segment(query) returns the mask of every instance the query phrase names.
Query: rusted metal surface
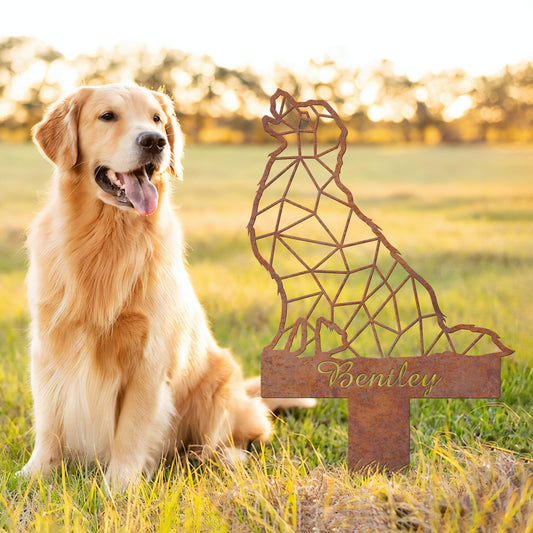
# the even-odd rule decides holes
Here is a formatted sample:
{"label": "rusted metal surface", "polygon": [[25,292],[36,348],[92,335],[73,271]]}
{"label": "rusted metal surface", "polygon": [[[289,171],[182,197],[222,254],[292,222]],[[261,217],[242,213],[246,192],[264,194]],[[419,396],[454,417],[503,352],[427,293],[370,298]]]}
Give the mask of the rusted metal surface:
{"label": "rusted metal surface", "polygon": [[409,399],[421,397],[498,397],[500,389],[500,357],[512,353],[492,330],[465,324],[447,327],[434,291],[427,281],[414,271],[383,234],[378,226],[356,206],[351,190],[342,183],[340,174],[345,151],[347,131],[339,117],[327,102],[317,100],[297,102],[286,92],[279,90],[271,97],[271,116],[263,117],[263,127],[281,144],[270,156],[256,196],[248,229],[254,254],[276,282],[281,300],[281,314],[278,330],[262,354],[262,393],[264,397],[349,397],[349,467],[365,468],[371,465],[397,469],[409,463]]}

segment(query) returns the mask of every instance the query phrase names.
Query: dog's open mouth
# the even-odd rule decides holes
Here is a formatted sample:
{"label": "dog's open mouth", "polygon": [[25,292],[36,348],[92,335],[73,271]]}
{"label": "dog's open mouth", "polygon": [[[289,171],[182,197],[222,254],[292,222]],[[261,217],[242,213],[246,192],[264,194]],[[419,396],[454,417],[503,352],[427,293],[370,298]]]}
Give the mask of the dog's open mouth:
{"label": "dog's open mouth", "polygon": [[133,208],[142,215],[150,215],[156,210],[158,202],[158,193],[156,188],[151,181],[156,167],[152,164],[148,164],[132,171],[123,173],[114,171],[108,167],[102,166],[98,166],[95,171],[95,178],[96,182],[104,192],[114,197],[119,204]]}

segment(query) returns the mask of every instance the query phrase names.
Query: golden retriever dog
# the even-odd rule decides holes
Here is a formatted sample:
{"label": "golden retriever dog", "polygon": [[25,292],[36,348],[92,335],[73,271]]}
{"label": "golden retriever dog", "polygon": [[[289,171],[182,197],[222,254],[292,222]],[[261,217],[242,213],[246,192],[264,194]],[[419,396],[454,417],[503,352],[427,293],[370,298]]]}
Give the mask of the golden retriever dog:
{"label": "golden retriever dog", "polygon": [[[34,403],[35,448],[21,474],[47,473],[67,456],[84,461],[97,460],[106,467],[106,480],[118,487],[152,474],[161,458],[194,445],[236,456],[253,439],[264,441],[272,435],[268,407],[259,397],[259,378],[246,381],[230,352],[217,346],[184,266],[182,231],[170,203],[170,182],[181,175],[182,135],[169,97],[138,86],[113,85],[80,88],[51,107],[32,133],[43,155],[55,165],[50,199],[33,224],[28,237],[30,260],[27,282],[31,320],[31,385]],[[289,404],[310,405],[293,399]]]}

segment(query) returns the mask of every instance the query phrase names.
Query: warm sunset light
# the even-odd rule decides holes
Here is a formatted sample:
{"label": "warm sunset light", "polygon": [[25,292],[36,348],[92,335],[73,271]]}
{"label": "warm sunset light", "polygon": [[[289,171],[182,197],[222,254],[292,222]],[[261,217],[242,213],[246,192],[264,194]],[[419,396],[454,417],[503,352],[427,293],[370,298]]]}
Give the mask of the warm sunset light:
{"label": "warm sunset light", "polygon": [[444,114],[444,118],[447,120],[451,120],[459,118],[470,108],[472,104],[472,100],[470,96],[466,95],[461,95],[456,99],[445,109]]}
{"label": "warm sunset light", "polygon": [[0,0],[0,532],[341,532],[533,532],[533,0],[89,0]]}
{"label": "warm sunset light", "polygon": [[[10,16],[0,20],[0,139],[27,139],[31,125],[38,121],[45,106],[78,85],[133,81],[156,88],[163,87],[175,99],[188,140],[203,142],[256,142],[265,139],[256,121],[268,107],[267,97],[280,86],[303,99],[317,98],[334,102],[341,114],[349,119],[350,141],[366,143],[401,142],[438,142],[518,140],[527,142],[533,135],[527,103],[531,101],[531,64],[533,48],[527,21],[533,19],[533,6],[520,0],[509,0],[504,11],[496,11],[482,1],[436,3],[431,11],[424,0],[410,0],[400,3],[390,0],[363,4],[344,0],[335,0],[326,6],[317,0],[286,2],[276,0],[252,12],[245,0],[232,0],[225,5],[212,1],[185,5],[167,0],[158,3],[166,19],[148,22],[144,5],[136,0],[130,2],[126,11],[121,5],[97,0],[84,12],[82,25],[64,0],[32,4],[31,17],[27,17],[28,6],[17,3],[10,6]],[[52,23],[42,23],[53,15]],[[111,31],[99,31],[103,25]]]}
{"label": "warm sunset light", "polygon": [[[158,1],[158,15],[150,13],[145,3],[135,0],[129,1],[126,9],[123,3],[95,0],[81,14],[66,0],[50,0],[46,2],[12,2],[0,20],[0,36],[17,35],[34,36],[53,46],[70,59],[82,53],[93,54],[103,48],[110,48],[120,43],[144,44],[152,51],[164,47],[202,55],[207,54],[218,64],[233,68],[249,65],[257,71],[265,72],[277,62],[297,71],[305,67],[311,58],[320,60],[327,56],[333,57],[344,65],[363,66],[385,59],[391,60],[397,71],[415,79],[430,71],[435,72],[452,68],[460,68],[474,75],[495,73],[506,65],[532,58],[531,21],[533,17],[533,3],[522,0],[508,0],[505,5],[480,0],[464,1],[452,0],[429,3],[425,0],[354,2],[350,0],[334,0],[325,4],[319,0],[271,1],[253,7],[245,0],[190,2],[186,3],[164,0]],[[322,71],[322,81],[327,83],[331,73]]]}

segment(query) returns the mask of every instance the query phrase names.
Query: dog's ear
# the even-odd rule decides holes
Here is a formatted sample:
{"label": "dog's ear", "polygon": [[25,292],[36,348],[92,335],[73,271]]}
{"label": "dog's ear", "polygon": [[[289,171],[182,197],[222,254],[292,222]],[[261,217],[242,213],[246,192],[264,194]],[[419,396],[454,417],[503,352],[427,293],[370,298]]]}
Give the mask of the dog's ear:
{"label": "dog's ear", "polygon": [[80,109],[87,97],[90,88],[82,87],[70,95],[52,105],[47,111],[42,121],[35,125],[32,130],[33,139],[44,155],[58,167],[64,170],[68,170],[74,167],[78,158],[78,121]]}
{"label": "dog's ear", "polygon": [[175,113],[173,104],[170,98],[162,92],[152,91],[152,93],[156,98],[160,104],[167,118],[165,126],[166,134],[171,150],[170,170],[173,175],[179,179],[183,178],[182,160],[184,141],[184,137]]}

